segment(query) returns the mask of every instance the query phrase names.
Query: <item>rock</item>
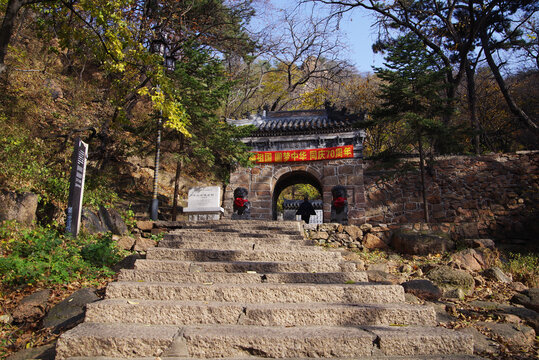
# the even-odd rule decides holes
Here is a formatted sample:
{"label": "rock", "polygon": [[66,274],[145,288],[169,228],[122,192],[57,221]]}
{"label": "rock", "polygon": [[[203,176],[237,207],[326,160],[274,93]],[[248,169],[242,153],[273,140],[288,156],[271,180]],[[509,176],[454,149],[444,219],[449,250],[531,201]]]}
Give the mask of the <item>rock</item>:
{"label": "rock", "polygon": [[123,236],[119,237],[118,235],[113,235],[112,240],[116,241],[118,249],[119,248],[125,250],[131,250],[135,243],[135,239],[133,237],[129,236]]}
{"label": "rock", "polygon": [[90,234],[103,233],[107,232],[107,229],[96,214],[90,210],[83,207],[81,217],[81,226],[86,232]]}
{"label": "rock", "polygon": [[458,264],[463,268],[467,270],[475,271],[477,272],[483,270],[485,265],[484,260],[481,254],[477,252],[473,249],[466,249],[456,253],[451,256],[452,260]]}
{"label": "rock", "polygon": [[108,230],[117,235],[123,235],[129,232],[126,225],[120,214],[117,210],[113,209],[108,209],[103,206],[100,206],[99,211],[99,217]]}
{"label": "rock", "polygon": [[456,321],[457,319],[456,317],[450,314],[446,311],[446,304],[438,302],[427,302],[424,304],[431,306],[432,306],[435,311],[436,315],[436,321],[439,323],[448,323]]}
{"label": "rock", "polygon": [[367,269],[373,271],[389,272],[389,267],[387,262],[378,262],[380,263],[376,263],[368,264]]}
{"label": "rock", "polygon": [[365,224],[360,225],[360,230],[365,233],[370,232],[370,230],[374,227],[370,224],[367,223]]}
{"label": "rock", "polygon": [[508,284],[512,282],[512,279],[505,274],[503,272],[500,268],[496,267],[492,267],[492,268],[487,269],[483,272],[483,276],[488,279]]}
{"label": "rock", "polygon": [[154,240],[145,238],[138,236],[135,240],[135,244],[133,248],[134,251],[141,251],[145,252],[148,248],[153,247],[156,245]]}
{"label": "rock", "polygon": [[486,354],[495,355],[499,353],[499,344],[491,340],[486,336],[480,332],[476,329],[471,327],[461,328],[457,330],[464,333],[472,335],[473,339],[474,349],[474,354]]}
{"label": "rock", "polygon": [[36,220],[36,212],[38,204],[38,195],[28,192],[22,193],[18,193],[7,191],[0,191],[0,222],[7,220],[14,220],[21,224],[30,225]]}
{"label": "rock", "polygon": [[25,349],[19,351],[10,356],[5,360],[25,360],[29,359],[50,360],[54,360],[56,355],[55,346],[56,348],[56,342],[49,344],[33,348]]}
{"label": "rock", "polygon": [[442,291],[429,280],[411,280],[405,282],[401,284],[404,288],[405,293],[410,293],[421,299],[434,301],[439,299],[442,295]]}
{"label": "rock", "polygon": [[527,308],[520,307],[507,305],[493,302],[483,301],[471,301],[470,305],[484,309],[492,311],[497,314],[501,316],[506,315],[512,315],[517,316],[529,326],[533,328],[537,333],[539,330],[539,313]]}
{"label": "rock", "polygon": [[62,99],[64,96],[63,91],[59,84],[55,80],[51,79],[48,79],[45,83],[46,89],[47,87],[53,100]]}
{"label": "rock", "polygon": [[391,284],[395,285],[400,283],[401,279],[398,277],[392,274],[386,272],[375,270],[367,270],[366,272],[368,277],[368,281],[371,282],[383,284]]}
{"label": "rock", "polygon": [[513,296],[511,300],[512,303],[520,304],[529,309],[539,312],[539,288],[532,288],[525,290],[520,293]]}
{"label": "rock", "polygon": [[494,240],[490,239],[472,239],[472,246],[475,248],[486,248],[493,249],[495,248],[495,244]]}
{"label": "rock", "polygon": [[13,317],[9,314],[2,314],[4,315],[0,315],[0,324],[11,324],[13,321]]}
{"label": "rock", "polygon": [[466,271],[454,269],[448,266],[438,266],[427,273],[427,277],[440,288],[445,296],[446,292],[459,288],[463,290],[465,295],[471,295],[475,287],[475,282],[473,277]]}
{"label": "rock", "polygon": [[139,254],[137,253],[126,256],[125,258],[124,258],[119,262],[113,266],[113,270],[116,272],[120,271],[122,269],[134,269],[136,260],[144,258]]}
{"label": "rock", "polygon": [[393,249],[399,252],[414,255],[422,255],[444,253],[453,250],[456,244],[451,240],[447,234],[441,233],[431,233],[419,232],[403,229],[398,229],[393,235],[391,242]]}
{"label": "rock", "polygon": [[529,288],[520,282],[513,282],[510,284],[510,288],[515,291],[519,292],[523,292],[523,291],[528,289]]}
{"label": "rock", "polygon": [[37,320],[42,317],[45,313],[47,306],[47,302],[49,298],[50,294],[50,290],[46,289],[44,290],[38,291],[22,299],[19,304],[15,309],[12,314],[13,318],[16,323],[20,323],[28,321],[33,321]]}
{"label": "rock", "polygon": [[66,330],[71,328],[82,321],[84,317],[86,304],[94,302],[100,299],[95,293],[96,289],[94,288],[85,288],[77,291],[67,298],[52,308],[47,314],[43,321],[43,327],[47,328],[52,327],[57,332],[60,330]]}
{"label": "rock", "polygon": [[421,304],[423,303],[419,298],[414,295],[410,293],[405,293],[404,298],[405,296],[405,301],[406,303],[415,304]]}
{"label": "rock", "polygon": [[154,223],[153,221],[137,221],[136,224],[137,228],[143,231],[151,231],[153,227]]}
{"label": "rock", "polygon": [[321,231],[315,231],[317,232],[312,232],[310,236],[311,239],[320,240],[326,240],[329,238],[329,234],[327,232]]}
{"label": "rock", "polygon": [[353,225],[345,225],[344,228],[344,232],[348,234],[352,239],[354,241],[362,238],[363,237],[363,233],[361,229],[357,226]]}
{"label": "rock", "polygon": [[378,236],[369,233],[368,232],[363,239],[362,245],[366,248],[369,249],[383,249],[387,248],[387,244],[381,240]]}
{"label": "rock", "polygon": [[462,288],[456,288],[447,291],[444,293],[444,297],[454,299],[464,300],[465,294]]}
{"label": "rock", "polygon": [[475,324],[481,328],[486,329],[498,338],[502,339],[504,343],[510,346],[533,346],[535,338],[535,331],[530,327],[525,325],[517,324],[486,322],[479,322]]}
{"label": "rock", "polygon": [[407,264],[404,264],[399,268],[400,272],[405,273],[411,273],[413,271],[413,267],[411,265]]}

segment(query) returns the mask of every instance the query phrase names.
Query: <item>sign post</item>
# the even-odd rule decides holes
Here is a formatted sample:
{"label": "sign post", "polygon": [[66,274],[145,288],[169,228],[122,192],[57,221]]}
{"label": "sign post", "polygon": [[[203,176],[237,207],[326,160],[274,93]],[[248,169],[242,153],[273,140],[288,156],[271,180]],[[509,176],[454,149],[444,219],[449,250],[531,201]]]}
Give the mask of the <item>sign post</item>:
{"label": "sign post", "polygon": [[88,153],[88,145],[78,138],[75,141],[74,151],[72,157],[72,168],[70,178],[70,184],[66,223],[66,233],[71,234],[76,237],[80,229],[80,223],[82,207],[83,196],[85,176]]}

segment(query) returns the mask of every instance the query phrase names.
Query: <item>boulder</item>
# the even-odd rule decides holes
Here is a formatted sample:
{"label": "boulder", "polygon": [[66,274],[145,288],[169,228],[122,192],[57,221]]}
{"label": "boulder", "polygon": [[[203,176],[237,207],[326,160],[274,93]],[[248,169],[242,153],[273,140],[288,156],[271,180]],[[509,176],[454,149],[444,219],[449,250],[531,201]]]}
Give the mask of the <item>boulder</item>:
{"label": "boulder", "polygon": [[473,327],[469,327],[465,328],[461,328],[456,330],[470,335],[473,337],[474,350],[474,354],[486,354],[495,355],[499,353],[499,344],[493,341]]}
{"label": "boulder", "polygon": [[391,241],[391,245],[395,251],[407,254],[418,255],[423,255],[443,253],[453,250],[455,247],[455,243],[450,238],[448,234],[440,233],[435,233],[419,232],[403,229],[398,229],[393,235]]}
{"label": "boulder", "polygon": [[532,288],[523,291],[520,293],[513,296],[511,300],[512,303],[520,304],[529,309],[539,312],[539,288]]}
{"label": "boulder", "polygon": [[360,230],[365,233],[370,232],[373,227],[371,224],[366,223],[361,225],[360,226]]}
{"label": "boulder", "polygon": [[367,273],[368,281],[370,282],[382,284],[391,284],[393,285],[400,284],[402,280],[398,277],[392,274],[383,271],[373,270],[367,270],[366,273]]}
{"label": "boulder", "polygon": [[351,236],[352,241],[354,241],[362,238],[363,237],[363,233],[361,229],[358,226],[354,225],[345,225],[344,228],[344,232]]}
{"label": "boulder", "polygon": [[500,316],[512,315],[517,317],[523,321],[529,326],[533,328],[537,332],[539,332],[539,313],[530,309],[525,308],[517,306],[513,306],[487,301],[471,301],[470,305],[486,310],[491,311]]}
{"label": "boulder", "polygon": [[405,293],[410,293],[421,299],[433,301],[438,300],[442,295],[441,290],[429,280],[411,280],[405,282],[401,284],[403,286]]}
{"label": "boulder", "polygon": [[22,193],[18,193],[7,191],[0,191],[0,222],[7,220],[14,220],[22,224],[31,225],[36,219],[36,212],[38,204],[38,195],[28,192]]}
{"label": "boulder", "polygon": [[147,251],[147,249],[151,247],[155,247],[155,241],[151,239],[145,238],[138,236],[135,240],[135,244],[133,248],[133,250],[137,251],[141,251],[143,252]]}
{"label": "boulder", "polygon": [[112,208],[108,209],[103,206],[100,206],[99,211],[99,217],[101,221],[110,232],[117,235],[123,235],[128,233],[128,229],[123,219],[118,211]]}
{"label": "boulder", "polygon": [[376,263],[372,263],[367,265],[368,270],[374,271],[389,272],[389,267],[387,262],[380,262]]}
{"label": "boulder", "polygon": [[27,360],[31,359],[48,360],[54,360],[56,355],[55,346],[56,348],[56,342],[49,344],[32,348],[24,349],[17,352],[9,356],[6,360]]}
{"label": "boulder", "polygon": [[371,250],[376,249],[385,249],[389,246],[377,236],[371,233],[367,233],[363,239],[362,245],[366,248]]}
{"label": "boulder", "polygon": [[483,272],[483,276],[488,279],[500,282],[509,284],[512,283],[512,278],[511,278],[504,273],[503,272],[500,268],[496,267],[493,267],[488,269]]}
{"label": "boulder", "polygon": [[484,269],[485,263],[482,254],[477,252],[473,249],[466,249],[456,253],[452,255],[452,260],[458,264],[464,269],[478,272]]}
{"label": "boulder", "polygon": [[137,228],[143,231],[151,231],[154,225],[154,222],[152,221],[144,221],[140,220],[136,222],[136,224]]}
{"label": "boulder", "polygon": [[81,226],[87,233],[92,234],[99,233],[103,233],[107,232],[107,228],[103,224],[97,215],[89,209],[83,208],[81,215]]}
{"label": "boulder", "polygon": [[47,307],[47,303],[50,295],[50,290],[46,289],[44,290],[38,291],[22,299],[19,304],[14,310],[12,314],[13,318],[16,323],[20,323],[28,321],[35,321],[41,318],[45,313]]}
{"label": "boulder", "polygon": [[133,237],[129,236],[123,236],[113,235],[112,238],[113,241],[116,241],[117,247],[124,250],[131,250],[135,243],[135,239]]}
{"label": "boulder", "polygon": [[48,312],[43,321],[43,327],[48,328],[53,327],[55,331],[64,330],[71,328],[83,320],[85,312],[85,308],[88,303],[94,302],[100,299],[95,293],[96,289],[94,288],[85,288],[77,291],[67,298],[55,306]]}
{"label": "boulder", "polygon": [[495,335],[495,338],[502,339],[504,343],[510,346],[524,347],[533,346],[535,338],[535,331],[530,327],[526,325],[505,323],[485,322],[477,322],[477,326],[486,330]]}
{"label": "boulder", "polygon": [[438,266],[427,272],[427,277],[442,290],[444,295],[452,290],[459,288],[463,290],[465,295],[470,295],[473,293],[475,286],[474,278],[467,272],[463,270],[454,269],[448,266]]}

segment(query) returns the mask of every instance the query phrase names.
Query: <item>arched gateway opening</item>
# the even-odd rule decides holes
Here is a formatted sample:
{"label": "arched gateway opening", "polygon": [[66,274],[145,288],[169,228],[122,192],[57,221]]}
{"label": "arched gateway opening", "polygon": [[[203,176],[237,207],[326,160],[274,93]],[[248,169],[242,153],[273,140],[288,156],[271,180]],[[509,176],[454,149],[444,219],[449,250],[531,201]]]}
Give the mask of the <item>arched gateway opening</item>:
{"label": "arched gateway opening", "polygon": [[362,155],[364,132],[356,127],[363,115],[352,115],[330,109],[322,110],[269,112],[253,116],[248,119],[229,121],[237,125],[253,124],[257,129],[251,136],[242,140],[252,148],[251,160],[256,164],[251,168],[240,168],[231,173],[230,182],[226,189],[223,205],[225,216],[232,216],[233,190],[240,186],[248,190],[248,198],[251,205],[250,213],[252,219],[271,220],[277,219],[276,202],[279,195],[287,186],[303,183],[313,185],[322,195],[324,222],[330,222],[332,198],[331,189],[338,184],[345,188],[348,213],[348,223],[353,224],[360,224],[365,222],[365,200],[363,178],[363,162]]}
{"label": "arched gateway opening", "polygon": [[322,186],[319,180],[313,175],[305,171],[292,171],[281,176],[277,181],[274,188],[272,198],[272,216],[273,220],[277,220],[278,217],[277,204],[279,196],[284,190],[291,186],[301,184],[306,184],[310,185],[316,189],[320,195],[323,194]]}

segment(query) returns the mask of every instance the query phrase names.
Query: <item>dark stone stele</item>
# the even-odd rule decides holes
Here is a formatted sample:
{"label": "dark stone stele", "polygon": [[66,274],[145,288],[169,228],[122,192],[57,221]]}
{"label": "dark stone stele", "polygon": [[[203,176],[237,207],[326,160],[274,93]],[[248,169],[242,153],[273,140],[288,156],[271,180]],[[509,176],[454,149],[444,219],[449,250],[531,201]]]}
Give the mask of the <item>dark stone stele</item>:
{"label": "dark stone stele", "polygon": [[243,199],[247,199],[248,190],[242,187],[239,187],[234,190],[233,213],[231,218],[234,220],[251,220],[250,208],[251,206],[249,201],[245,202],[243,206],[239,206],[234,202],[238,198]]}
{"label": "dark stone stele", "polygon": [[334,201],[340,197],[346,199],[346,198],[347,196],[346,188],[341,185],[336,185],[331,189],[333,199],[331,205],[331,223],[338,223],[348,225],[348,203],[345,199],[344,205],[345,206],[339,207],[334,207]]}

